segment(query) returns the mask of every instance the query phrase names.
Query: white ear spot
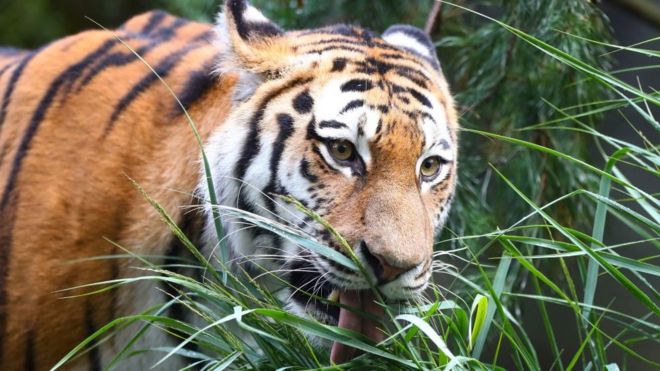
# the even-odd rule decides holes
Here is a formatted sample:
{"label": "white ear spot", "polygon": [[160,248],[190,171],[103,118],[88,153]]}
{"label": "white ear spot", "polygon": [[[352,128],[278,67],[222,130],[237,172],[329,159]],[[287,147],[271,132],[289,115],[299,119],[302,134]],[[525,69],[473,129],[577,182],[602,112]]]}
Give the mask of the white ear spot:
{"label": "white ear spot", "polygon": [[409,25],[394,25],[390,27],[383,33],[382,38],[388,43],[392,45],[408,51],[430,62],[436,69],[440,69],[440,65],[435,52],[435,47],[429,36],[422,30],[416,27]]}
{"label": "white ear spot", "polygon": [[243,15],[243,19],[248,22],[261,23],[270,23],[270,20],[265,17],[259,10],[252,6],[248,6],[244,12]]}
{"label": "white ear spot", "polygon": [[433,58],[427,46],[426,46],[421,43],[415,38],[409,35],[404,32],[393,32],[384,36],[383,39],[390,44],[414,51],[416,53],[426,58]]}

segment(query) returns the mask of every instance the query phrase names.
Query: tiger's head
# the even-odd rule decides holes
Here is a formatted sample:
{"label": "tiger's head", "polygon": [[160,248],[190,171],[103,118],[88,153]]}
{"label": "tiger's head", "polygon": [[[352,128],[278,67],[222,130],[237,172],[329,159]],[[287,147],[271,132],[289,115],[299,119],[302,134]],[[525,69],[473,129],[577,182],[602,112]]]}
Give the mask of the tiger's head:
{"label": "tiger's head", "polygon": [[[408,25],[392,26],[380,36],[359,27],[339,25],[310,30],[285,32],[244,0],[228,0],[217,24],[218,47],[222,50],[217,72],[235,79],[233,110],[212,136],[206,147],[219,203],[238,208],[290,225],[328,246],[345,253],[330,233],[291,205],[279,200],[276,195],[290,195],[327,221],[346,239],[365,268],[369,277],[386,299],[397,300],[418,296],[425,288],[431,275],[434,235],[442,226],[448,213],[456,182],[458,116],[431,41],[423,31]],[[237,220],[223,220],[232,256],[250,266],[282,271],[292,287],[284,296],[291,310],[333,324],[350,321],[344,310],[312,297],[337,297],[349,305],[368,297],[369,281],[359,272],[353,272],[330,260],[265,230],[249,227]],[[212,230],[212,217],[208,212],[207,231]]]}

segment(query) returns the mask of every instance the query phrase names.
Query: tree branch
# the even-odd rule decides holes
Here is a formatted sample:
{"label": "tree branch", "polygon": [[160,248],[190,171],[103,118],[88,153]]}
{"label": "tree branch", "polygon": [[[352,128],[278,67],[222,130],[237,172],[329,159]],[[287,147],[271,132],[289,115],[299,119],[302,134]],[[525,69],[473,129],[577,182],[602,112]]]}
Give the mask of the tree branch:
{"label": "tree branch", "polygon": [[436,20],[440,17],[437,16],[441,13],[440,12],[442,4],[442,0],[436,0],[427,18],[424,29],[425,32],[430,35],[435,28],[436,24]]}
{"label": "tree branch", "polygon": [[619,6],[624,8],[629,11],[633,13],[637,16],[643,18],[649,22],[655,27],[660,28],[660,6],[653,1],[649,0],[611,0]]}

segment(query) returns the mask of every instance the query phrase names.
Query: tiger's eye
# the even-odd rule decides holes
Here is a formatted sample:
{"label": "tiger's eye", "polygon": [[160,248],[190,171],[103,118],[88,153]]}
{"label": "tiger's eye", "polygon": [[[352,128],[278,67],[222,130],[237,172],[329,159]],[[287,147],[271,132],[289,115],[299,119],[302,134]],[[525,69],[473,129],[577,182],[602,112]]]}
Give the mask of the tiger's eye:
{"label": "tiger's eye", "polygon": [[341,161],[347,161],[352,159],[354,155],[355,151],[355,147],[350,141],[344,140],[335,140],[330,143],[329,149],[330,153],[336,160]]}
{"label": "tiger's eye", "polygon": [[435,176],[438,172],[440,168],[441,163],[440,159],[436,156],[427,158],[422,162],[420,171],[423,178],[429,179]]}

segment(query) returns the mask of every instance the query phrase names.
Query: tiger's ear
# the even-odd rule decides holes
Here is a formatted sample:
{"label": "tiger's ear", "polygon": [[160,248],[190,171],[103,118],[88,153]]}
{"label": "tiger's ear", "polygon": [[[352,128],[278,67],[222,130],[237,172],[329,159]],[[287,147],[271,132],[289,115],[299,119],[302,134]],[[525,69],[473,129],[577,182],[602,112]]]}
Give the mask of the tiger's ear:
{"label": "tiger's ear", "polygon": [[382,35],[383,39],[390,44],[406,50],[430,62],[436,69],[440,70],[440,64],[432,41],[428,35],[422,30],[416,27],[408,25],[393,25],[386,30]]}
{"label": "tiger's ear", "polygon": [[246,0],[227,0],[222,11],[219,15],[216,22],[216,31],[221,55],[218,69],[220,73],[234,72],[239,74],[239,86],[236,92],[244,98],[253,92],[266,76],[276,74],[285,68],[285,64],[292,52],[291,44],[282,29],[263,15]]}

